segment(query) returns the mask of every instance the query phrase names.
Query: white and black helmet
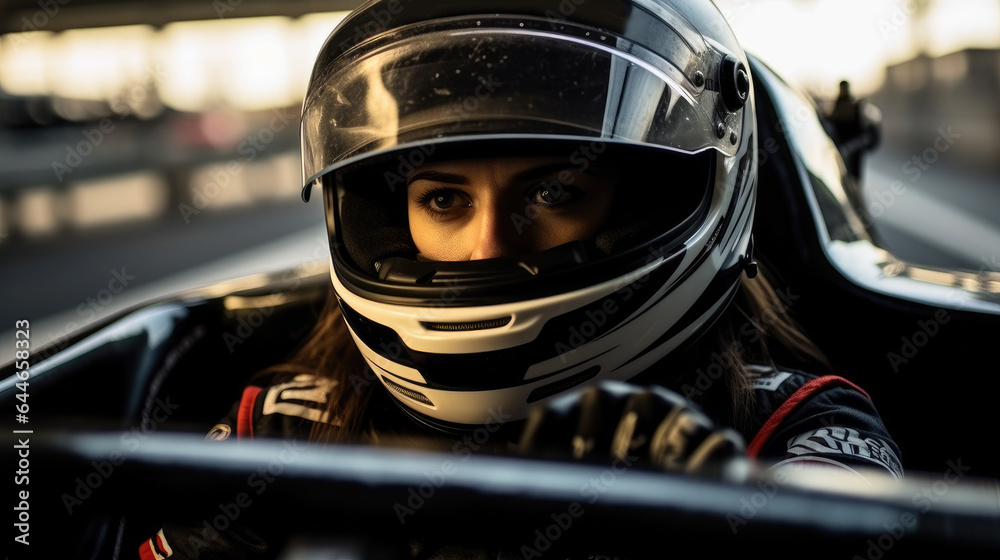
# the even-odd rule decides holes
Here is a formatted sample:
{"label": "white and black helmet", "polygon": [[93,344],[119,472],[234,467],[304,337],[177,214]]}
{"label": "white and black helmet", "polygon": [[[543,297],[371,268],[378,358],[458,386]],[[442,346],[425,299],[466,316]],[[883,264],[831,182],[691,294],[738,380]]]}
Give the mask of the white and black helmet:
{"label": "white and black helmet", "polygon": [[[523,419],[529,406],[598,379],[630,379],[677,349],[693,342],[728,305],[750,260],[756,174],[755,116],[747,58],[722,15],[711,2],[677,2],[666,0],[504,0],[488,1],[389,0],[368,2],[341,22],[321,49],[304,101],[301,131],[305,199],[314,184],[323,190],[330,239],[332,280],[346,321],[362,353],[386,389],[414,416],[436,426],[457,428],[488,422],[492,410]],[[405,178],[413,168],[431,160],[530,154],[563,157],[572,165],[613,167],[617,178],[613,208],[597,236],[532,254],[463,262],[436,262],[419,259],[407,223]],[[511,220],[531,220],[530,209]]]}

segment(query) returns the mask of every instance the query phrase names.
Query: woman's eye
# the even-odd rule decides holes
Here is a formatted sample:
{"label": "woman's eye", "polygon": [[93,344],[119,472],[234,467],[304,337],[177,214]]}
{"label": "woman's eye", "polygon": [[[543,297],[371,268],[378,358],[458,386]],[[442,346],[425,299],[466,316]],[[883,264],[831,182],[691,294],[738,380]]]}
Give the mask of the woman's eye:
{"label": "woman's eye", "polygon": [[535,188],[528,198],[530,203],[546,206],[556,206],[568,202],[577,196],[575,190],[568,186],[557,183],[545,183]]}
{"label": "woman's eye", "polygon": [[447,214],[454,211],[463,206],[467,206],[464,197],[459,193],[450,189],[435,189],[421,195],[417,200],[418,204],[433,214]]}
{"label": "woman's eye", "polygon": [[430,198],[429,203],[435,210],[446,210],[452,207],[456,202],[456,197],[454,193],[448,192],[436,194]]}

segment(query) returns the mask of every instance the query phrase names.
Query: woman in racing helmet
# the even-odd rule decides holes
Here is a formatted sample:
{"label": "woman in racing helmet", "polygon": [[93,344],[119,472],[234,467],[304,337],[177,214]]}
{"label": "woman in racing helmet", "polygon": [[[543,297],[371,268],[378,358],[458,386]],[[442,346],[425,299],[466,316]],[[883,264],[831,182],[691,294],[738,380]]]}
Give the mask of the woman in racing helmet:
{"label": "woman in racing helmet", "polygon": [[[324,197],[331,252],[331,277],[335,294],[310,338],[288,362],[266,370],[274,375],[243,408],[259,412],[246,421],[266,435],[268,387],[309,386],[325,397],[308,405],[313,440],[371,439],[419,426],[426,432],[456,434],[499,419],[522,434],[522,450],[570,446],[581,427],[565,425],[564,418],[634,412],[637,400],[648,399],[697,410],[706,435],[717,425],[735,428],[720,447],[732,452],[747,441],[750,455],[883,468],[899,476],[897,453],[866,393],[842,378],[792,372],[777,362],[819,372],[829,367],[822,354],[795,325],[753,255],[752,230],[757,172],[754,102],[748,58],[712,3],[641,0],[457,2],[368,2],[343,20],[319,52],[304,102],[301,128],[304,198],[317,191]],[[860,448],[830,443],[831,428]],[[820,417],[844,418],[848,424],[830,427]],[[608,454],[609,439],[587,453]],[[599,423],[614,433],[618,420]],[[656,408],[647,430],[658,427]],[[537,409],[529,427],[519,427]]]}
{"label": "woman in racing helmet", "polygon": [[[319,52],[304,102],[301,128],[304,198],[319,190],[324,198],[331,249],[331,275],[335,294],[310,338],[290,360],[267,371],[303,377],[330,389],[311,437],[322,440],[356,439],[405,430],[397,410],[432,432],[460,433],[500,417],[512,425],[539,410],[522,436],[522,449],[538,450],[541,441],[565,447],[581,427],[557,427],[561,416],[635,409],[632,397],[665,387],[704,410],[715,424],[736,428],[753,456],[884,468],[899,476],[898,453],[866,394],[843,378],[792,372],[787,365],[822,373],[830,368],[819,349],[798,329],[753,255],[752,230],[757,172],[754,102],[748,59],[718,9],[710,3],[655,0],[564,2],[531,0],[495,2],[369,2],[342,21]],[[810,443],[831,429],[816,418],[847,418],[840,435],[867,443],[860,447]]]}
{"label": "woman in racing helmet", "polygon": [[[323,195],[329,234],[333,294],[310,336],[288,361],[263,370],[209,437],[306,437],[319,441],[377,441],[415,434],[449,439],[486,426],[496,448],[516,441],[521,452],[587,459],[641,457],[647,466],[738,477],[743,454],[780,466],[823,465],[857,473],[871,468],[901,477],[898,451],[865,391],[833,374],[819,349],[797,327],[754,255],[752,237],[757,171],[754,101],[748,58],[713,3],[664,0],[506,0],[489,2],[370,1],[344,19],[319,52],[304,102],[301,127],[304,197]],[[183,534],[201,526],[173,524],[142,546],[144,557],[168,556],[161,551],[184,546]],[[219,551],[243,546],[217,538]],[[487,447],[478,437],[466,450]]]}

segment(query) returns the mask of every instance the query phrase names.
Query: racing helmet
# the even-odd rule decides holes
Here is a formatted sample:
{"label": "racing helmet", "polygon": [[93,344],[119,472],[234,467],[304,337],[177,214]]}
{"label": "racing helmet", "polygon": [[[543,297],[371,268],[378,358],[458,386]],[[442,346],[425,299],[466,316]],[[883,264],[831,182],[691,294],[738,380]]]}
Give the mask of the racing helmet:
{"label": "racing helmet", "polygon": [[[628,380],[697,340],[731,301],[743,270],[752,271],[751,244],[757,162],[752,88],[747,58],[723,16],[712,3],[659,0],[380,0],[367,2],[342,20],[319,52],[304,100],[301,127],[304,199],[315,189],[322,191],[329,235],[332,282],[350,332],[373,372],[401,407],[423,423],[445,430],[467,429],[497,419],[524,419],[531,406],[600,379]],[[406,177],[428,161],[527,155],[562,158],[572,168],[600,167],[615,174],[614,201],[596,236],[528,254],[461,262],[434,262],[419,255],[408,227]],[[510,217],[530,228],[531,207]]]}

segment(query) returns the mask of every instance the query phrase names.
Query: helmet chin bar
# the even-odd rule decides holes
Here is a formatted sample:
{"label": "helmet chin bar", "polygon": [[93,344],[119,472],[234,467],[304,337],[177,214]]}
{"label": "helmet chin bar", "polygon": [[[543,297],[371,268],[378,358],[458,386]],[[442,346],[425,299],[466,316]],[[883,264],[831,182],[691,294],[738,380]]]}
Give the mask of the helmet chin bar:
{"label": "helmet chin bar", "polygon": [[374,263],[379,279],[384,281],[423,285],[447,284],[488,279],[492,281],[514,280],[567,269],[572,266],[589,262],[596,257],[594,245],[578,241],[573,241],[554,248],[535,253],[514,258],[510,257],[455,262],[447,261],[424,261],[395,256]]}

